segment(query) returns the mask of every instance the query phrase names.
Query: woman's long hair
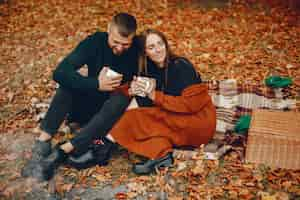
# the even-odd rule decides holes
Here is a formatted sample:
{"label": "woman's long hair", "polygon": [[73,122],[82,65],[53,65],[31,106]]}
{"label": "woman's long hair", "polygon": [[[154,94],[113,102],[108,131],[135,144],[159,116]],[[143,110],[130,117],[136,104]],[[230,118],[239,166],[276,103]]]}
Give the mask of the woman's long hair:
{"label": "woman's long hair", "polygon": [[162,32],[152,29],[148,29],[139,35],[139,48],[140,46],[139,53],[138,63],[139,67],[139,75],[143,74],[147,75],[148,74],[147,65],[146,45],[146,41],[147,37],[151,34],[155,34],[159,36],[163,41],[165,43],[166,49],[166,57],[164,62],[165,78],[165,87],[167,83],[167,78],[169,61],[174,58],[177,57],[171,50],[166,37]]}

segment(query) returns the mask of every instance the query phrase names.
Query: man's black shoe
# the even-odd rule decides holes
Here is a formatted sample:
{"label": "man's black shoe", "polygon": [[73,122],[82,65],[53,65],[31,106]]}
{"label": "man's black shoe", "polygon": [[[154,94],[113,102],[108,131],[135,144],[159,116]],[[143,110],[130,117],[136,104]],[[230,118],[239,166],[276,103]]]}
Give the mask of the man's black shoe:
{"label": "man's black shoe", "polygon": [[40,161],[42,159],[48,156],[51,152],[51,144],[50,140],[46,141],[44,141],[36,140],[36,141],[33,147],[32,152],[32,160]]}
{"label": "man's black shoe", "polygon": [[115,146],[113,143],[106,139],[101,139],[103,140],[98,139],[100,140],[94,140],[87,150],[83,151],[80,151],[76,150],[72,153],[69,156],[66,161],[66,164],[77,169],[83,169],[91,167],[97,165],[104,166],[102,165],[107,165],[112,153],[113,147]]}
{"label": "man's black shoe", "polygon": [[68,155],[58,146],[56,146],[50,155],[43,160],[39,163],[37,165],[35,168],[35,172],[33,176],[34,177],[41,181],[43,181],[48,180],[52,178],[56,169],[67,159]]}
{"label": "man's black shoe", "polygon": [[173,164],[174,160],[172,154],[173,153],[168,153],[167,155],[161,158],[153,160],[149,160],[143,163],[138,163],[133,166],[133,172],[137,174],[148,174],[154,172],[156,168],[167,167],[171,166]]}
{"label": "man's black shoe", "polygon": [[50,140],[46,141],[42,141],[36,140],[33,146],[32,151],[32,156],[30,160],[28,160],[24,167],[23,167],[21,171],[21,175],[24,177],[28,177],[33,176],[33,175],[35,172],[35,168],[38,163],[44,158],[48,156],[51,152],[51,144]]}
{"label": "man's black shoe", "polygon": [[79,170],[81,169],[85,169],[93,166],[96,165],[95,158],[91,149],[88,149],[87,151],[79,155],[80,154],[70,154],[66,161],[66,165],[73,167]]}
{"label": "man's black shoe", "polygon": [[71,133],[76,135],[77,132],[78,134],[78,132],[81,128],[80,124],[76,122],[69,122],[71,123],[67,123],[67,125]]}
{"label": "man's black shoe", "polygon": [[101,166],[106,165],[107,165],[112,155],[113,150],[116,148],[116,144],[115,144],[109,140],[104,137],[100,140],[105,144],[103,145],[95,145],[94,148],[93,152],[96,159],[96,163]]}

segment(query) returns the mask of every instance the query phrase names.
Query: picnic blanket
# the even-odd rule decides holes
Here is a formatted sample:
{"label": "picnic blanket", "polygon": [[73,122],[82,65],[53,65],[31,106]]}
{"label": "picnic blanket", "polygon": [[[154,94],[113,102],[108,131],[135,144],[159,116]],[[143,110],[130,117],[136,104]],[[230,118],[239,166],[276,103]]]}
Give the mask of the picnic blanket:
{"label": "picnic blanket", "polygon": [[205,81],[209,88],[209,92],[216,107],[217,111],[217,132],[222,132],[233,131],[236,123],[241,116],[249,115],[251,116],[253,109],[264,108],[262,109],[283,110],[293,110],[297,109],[296,100],[291,94],[291,90],[289,87],[285,88],[272,88],[267,86],[263,83],[259,84],[243,83],[239,83],[234,79],[226,79],[228,80],[210,81]]}

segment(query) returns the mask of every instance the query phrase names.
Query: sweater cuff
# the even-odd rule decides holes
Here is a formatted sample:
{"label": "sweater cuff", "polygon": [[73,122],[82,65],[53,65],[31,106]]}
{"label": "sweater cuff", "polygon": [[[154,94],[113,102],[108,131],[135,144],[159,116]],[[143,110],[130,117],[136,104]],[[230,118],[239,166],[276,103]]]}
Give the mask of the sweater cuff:
{"label": "sweater cuff", "polygon": [[155,98],[153,102],[157,105],[162,105],[164,100],[164,96],[163,92],[159,91],[155,91]]}

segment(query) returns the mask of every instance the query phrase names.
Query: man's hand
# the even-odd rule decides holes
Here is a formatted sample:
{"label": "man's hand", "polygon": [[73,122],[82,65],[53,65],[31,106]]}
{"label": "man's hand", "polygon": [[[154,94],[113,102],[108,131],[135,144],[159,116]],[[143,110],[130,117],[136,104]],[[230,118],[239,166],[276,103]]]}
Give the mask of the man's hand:
{"label": "man's hand", "polygon": [[84,77],[88,77],[88,68],[86,67],[82,67],[76,71],[80,74],[80,75]]}
{"label": "man's hand", "polygon": [[101,91],[112,91],[118,87],[120,86],[122,79],[123,75],[122,75],[115,77],[107,77],[106,74],[108,70],[108,68],[104,66],[100,73],[98,77],[99,88],[97,88]]}

